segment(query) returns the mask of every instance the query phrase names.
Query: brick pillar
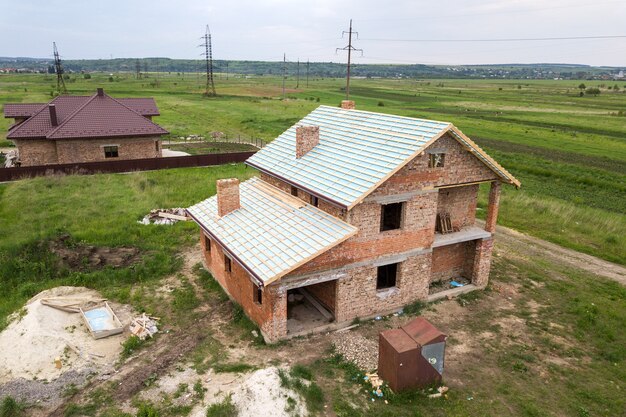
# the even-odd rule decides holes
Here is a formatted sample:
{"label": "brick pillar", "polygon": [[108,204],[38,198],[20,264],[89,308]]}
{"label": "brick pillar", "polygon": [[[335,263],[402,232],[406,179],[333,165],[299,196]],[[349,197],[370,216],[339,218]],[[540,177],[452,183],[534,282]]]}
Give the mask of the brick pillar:
{"label": "brick pillar", "polygon": [[341,108],[343,109],[350,110],[355,109],[355,102],[351,100],[343,100],[341,103]]}
{"label": "brick pillar", "polygon": [[490,270],[491,257],[494,243],[493,237],[482,239],[476,241],[476,244],[474,258],[474,262],[472,270],[472,283],[478,287],[483,288],[487,286]]}
{"label": "brick pillar", "polygon": [[499,206],[501,190],[501,181],[491,181],[491,187],[489,195],[488,210],[485,225],[485,230],[491,233],[495,233],[497,221]]}
{"label": "brick pillar", "polygon": [[268,343],[272,343],[284,338],[287,336],[287,291],[284,289],[276,285],[271,285],[264,289],[265,302],[271,302],[271,315],[265,322],[261,324],[260,328],[264,338]]}
{"label": "brick pillar", "polygon": [[296,129],[296,158],[300,158],[314,148],[315,146],[319,144],[319,126],[298,126]]}
{"label": "brick pillar", "polygon": [[234,178],[229,179],[222,179],[217,181],[217,197],[218,215],[221,217],[228,214],[233,211],[240,208],[239,180]]}

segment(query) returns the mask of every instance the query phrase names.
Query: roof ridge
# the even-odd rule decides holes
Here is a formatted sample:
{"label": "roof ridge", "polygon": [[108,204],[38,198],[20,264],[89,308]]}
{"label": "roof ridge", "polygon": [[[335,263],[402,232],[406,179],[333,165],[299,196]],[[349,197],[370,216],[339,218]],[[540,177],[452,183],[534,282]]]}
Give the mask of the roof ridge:
{"label": "roof ridge", "polygon": [[357,112],[369,114],[382,115],[391,117],[395,118],[399,118],[413,120],[426,121],[444,124],[451,125],[453,123],[448,122],[430,119],[426,119],[407,116],[397,115],[389,113],[376,112],[372,111],[363,110],[355,109],[344,109],[337,107],[326,105],[320,105],[316,110],[322,107],[331,109],[347,111],[352,112]]}
{"label": "roof ridge", "polygon": [[[48,139],[49,138],[70,120],[89,103],[92,102],[97,95],[97,93],[93,95],[80,106],[72,113],[61,123],[55,128],[51,131],[47,132],[46,136],[44,136]],[[57,99],[57,98],[61,96],[56,97],[53,101]]]}

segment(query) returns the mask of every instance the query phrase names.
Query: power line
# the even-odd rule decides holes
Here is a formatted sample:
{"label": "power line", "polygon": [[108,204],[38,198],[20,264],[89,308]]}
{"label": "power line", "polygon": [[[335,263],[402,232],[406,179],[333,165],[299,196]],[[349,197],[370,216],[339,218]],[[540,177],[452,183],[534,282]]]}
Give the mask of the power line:
{"label": "power line", "polygon": [[508,38],[476,39],[386,39],[378,38],[360,39],[364,41],[387,42],[435,42],[439,43],[450,42],[511,42],[534,41],[546,41],[569,40],[600,39],[613,39],[626,38],[626,35],[602,35],[598,36],[583,36],[561,37],[524,38]]}
{"label": "power line", "polygon": [[350,80],[351,58],[351,53],[354,49],[354,51],[360,51],[362,55],[364,50],[355,48],[352,45],[352,34],[354,33],[358,36],[358,32],[353,32],[352,27],[352,19],[350,19],[350,24],[348,32],[344,31],[342,33],[342,38],[346,32],[349,34],[349,41],[348,45],[343,48],[336,48],[336,52],[340,50],[347,50],[348,52],[347,70],[346,85],[346,100],[349,100],[349,88]]}

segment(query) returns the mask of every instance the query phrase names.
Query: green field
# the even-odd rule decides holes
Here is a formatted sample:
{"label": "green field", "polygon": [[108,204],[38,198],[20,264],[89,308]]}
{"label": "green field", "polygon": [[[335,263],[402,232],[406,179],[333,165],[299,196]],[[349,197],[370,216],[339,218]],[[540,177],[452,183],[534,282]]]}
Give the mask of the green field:
{"label": "green field", "polygon": [[[579,97],[579,81],[473,80],[427,80],[355,79],[350,90],[358,108],[452,122],[482,146],[523,183],[520,191],[508,187],[503,195],[500,223],[559,244],[622,264],[626,264],[626,118],[618,115],[626,112],[626,82],[587,82],[587,87],[600,87],[601,95]],[[85,79],[79,74],[71,75],[67,85],[72,94],[91,94],[100,85],[111,95],[125,97],[150,96],[156,99],[162,115],[156,119],[176,137],[195,134],[210,137],[211,132],[224,132],[230,137],[242,136],[271,140],[320,104],[337,105],[344,96],[342,79],[313,79],[307,88],[295,89],[295,80],[287,80],[287,100],[281,100],[280,79],[269,77],[217,79],[218,98],[202,98],[202,77],[197,74],[160,73],[136,81],[130,74],[94,74],[91,79]],[[47,101],[55,88],[55,77],[42,75],[0,75],[0,103],[12,102]],[[9,125],[9,118],[0,121],[0,145]],[[484,192],[481,204],[485,204]]]}
{"label": "green field", "polygon": [[[324,415],[351,416],[485,415],[560,416],[620,415],[624,408],[623,384],[624,374],[624,289],[620,284],[541,259],[527,257],[521,254],[502,252],[495,255],[489,290],[444,303],[462,306],[463,321],[449,315],[450,347],[460,344],[463,334],[475,347],[464,366],[449,366],[455,372],[449,397],[431,401],[421,390],[389,397],[389,404],[373,403],[359,387],[360,371],[319,347],[321,337],[305,339],[305,350],[315,352],[316,360],[308,362],[324,396],[316,403]],[[8,315],[19,310],[26,300],[44,289],[61,285],[82,285],[99,290],[106,297],[162,317],[167,327],[182,329],[206,314],[202,303],[226,312],[219,330],[210,325],[202,332],[225,339],[218,343],[211,337],[190,356],[193,361],[218,369],[205,349],[220,349],[219,355],[226,356],[230,348],[263,349],[263,355],[244,356],[245,362],[228,365],[249,369],[268,366],[257,357],[273,357],[277,364],[298,363],[297,343],[275,347],[247,346],[251,328],[239,329],[230,321],[227,297],[203,294],[220,290],[205,272],[205,286],[192,287],[193,274],[183,273],[181,254],[197,243],[197,227],[191,223],[178,223],[174,226],[147,226],[136,223],[154,207],[186,207],[215,193],[215,179],[227,177],[246,179],[257,172],[239,163],[216,167],[179,169],[123,174],[46,177],[0,184],[0,330],[6,326]],[[578,82],[556,81],[525,82],[456,80],[437,81],[377,80],[354,80],[353,95],[359,108],[450,121],[474,139],[523,182],[520,190],[505,187],[499,223],[604,258],[626,265],[626,118],[610,115],[626,109],[626,94],[605,88],[598,97],[579,97]],[[67,83],[72,93],[91,94],[98,85],[114,96],[155,96],[163,116],[156,119],[176,137],[196,134],[208,137],[215,131],[270,140],[320,104],[337,105],[342,98],[341,80],[312,80],[308,90],[288,90],[288,100],[281,100],[280,82],[275,78],[217,80],[219,98],[203,98],[198,77],[160,74],[157,84],[153,73],[148,80],[120,79],[111,83],[104,74]],[[128,267],[93,269],[63,265],[50,249],[60,235],[69,235],[68,249],[83,245],[138,248],[140,261]],[[0,76],[0,103],[48,100],[55,80],[43,75]],[[157,291],[164,277],[175,277],[185,284],[167,299]],[[362,324],[361,331],[374,338],[388,319]],[[165,333],[146,349],[178,341],[177,331],[172,342]],[[241,149],[238,143],[227,146],[208,143],[199,149]],[[3,141],[10,120],[1,119],[0,147],[10,145]],[[160,416],[182,415],[161,406]],[[191,144],[177,144],[174,149],[191,151]],[[84,415],[98,415],[100,405]],[[485,206],[486,189],[482,191],[481,208]],[[512,291],[511,296],[499,292],[504,287]],[[506,323],[513,323],[516,331],[511,332]]]}

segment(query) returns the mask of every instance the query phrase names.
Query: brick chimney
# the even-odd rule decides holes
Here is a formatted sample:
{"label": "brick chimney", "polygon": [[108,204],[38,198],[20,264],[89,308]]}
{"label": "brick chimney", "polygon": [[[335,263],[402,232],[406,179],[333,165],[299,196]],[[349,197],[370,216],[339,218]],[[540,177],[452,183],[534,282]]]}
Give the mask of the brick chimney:
{"label": "brick chimney", "polygon": [[217,181],[217,200],[218,216],[221,217],[226,215],[235,210],[240,209],[240,201],[239,180],[235,178],[223,179]]}
{"label": "brick chimney", "polygon": [[355,109],[355,102],[351,100],[343,100],[341,103],[341,108],[343,109],[350,110]]}
{"label": "brick chimney", "polygon": [[103,88],[97,88],[97,95],[100,97],[104,96],[104,93]]}
{"label": "brick chimney", "polygon": [[49,104],[48,106],[51,124],[52,126],[56,126],[58,125],[58,121],[57,116],[55,104]]}
{"label": "brick chimney", "polygon": [[298,126],[296,129],[296,158],[299,159],[319,144],[319,126]]}

